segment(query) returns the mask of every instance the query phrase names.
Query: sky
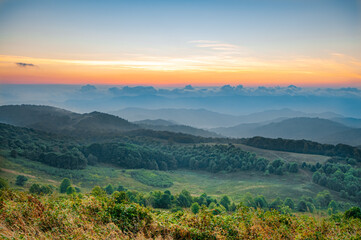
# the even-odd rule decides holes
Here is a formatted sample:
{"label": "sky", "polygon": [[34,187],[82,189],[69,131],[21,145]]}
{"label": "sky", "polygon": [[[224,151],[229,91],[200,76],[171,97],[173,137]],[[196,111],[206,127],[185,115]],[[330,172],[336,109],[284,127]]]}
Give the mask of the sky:
{"label": "sky", "polygon": [[165,0],[99,1],[87,0],[71,1],[7,0],[0,0],[0,84],[86,84],[180,86],[191,84],[195,86],[219,86],[227,84],[234,86],[241,84],[245,86],[285,86],[289,85],[319,87],[361,87],[361,0],[355,0]]}

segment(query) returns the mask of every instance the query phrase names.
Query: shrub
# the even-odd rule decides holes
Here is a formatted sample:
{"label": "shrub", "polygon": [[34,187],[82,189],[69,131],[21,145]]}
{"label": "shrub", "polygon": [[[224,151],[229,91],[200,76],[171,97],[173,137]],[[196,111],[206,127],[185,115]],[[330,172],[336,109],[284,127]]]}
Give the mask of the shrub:
{"label": "shrub", "polygon": [[111,195],[114,191],[114,189],[112,185],[110,183],[105,189],[105,190],[108,195]]}
{"label": "shrub", "polygon": [[302,200],[298,202],[297,207],[297,211],[304,212],[308,211],[307,210],[307,205],[305,201],[303,200]]}
{"label": "shrub", "polygon": [[95,186],[92,190],[91,193],[93,196],[98,197],[105,197],[107,194],[105,190],[99,186]]}
{"label": "shrub", "polygon": [[6,180],[2,178],[0,178],[0,189],[3,189],[8,188],[8,184]]}
{"label": "shrub", "polygon": [[196,202],[192,204],[191,207],[191,211],[195,214],[197,214],[199,212],[200,208],[199,204]]}
{"label": "shrub", "polygon": [[16,179],[16,183],[15,184],[19,186],[24,186],[26,181],[29,179],[27,177],[22,175],[18,175]]}
{"label": "shrub", "polygon": [[110,216],[112,221],[123,231],[128,232],[136,232],[140,230],[145,227],[149,226],[152,220],[149,210],[134,203],[129,204],[116,204],[113,206],[108,208],[107,210]]}
{"label": "shrub", "polygon": [[350,209],[346,211],[344,215],[346,219],[354,218],[358,218],[361,219],[361,209],[358,207],[354,207],[350,208]]}
{"label": "shrub", "polygon": [[38,184],[34,184],[30,187],[29,192],[30,193],[39,195],[50,194],[54,191],[53,190],[51,186],[47,186]]}
{"label": "shrub", "polygon": [[76,193],[76,189],[74,187],[70,186],[69,186],[66,191],[66,194],[70,195]]}
{"label": "shrub", "polygon": [[71,186],[71,183],[69,179],[68,178],[64,178],[61,183],[60,188],[60,193],[66,193],[68,187]]}

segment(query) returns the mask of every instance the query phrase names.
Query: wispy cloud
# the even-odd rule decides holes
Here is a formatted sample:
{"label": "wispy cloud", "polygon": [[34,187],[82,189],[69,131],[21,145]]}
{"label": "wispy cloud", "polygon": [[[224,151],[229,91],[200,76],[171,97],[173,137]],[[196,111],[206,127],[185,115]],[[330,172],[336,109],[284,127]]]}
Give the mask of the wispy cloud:
{"label": "wispy cloud", "polygon": [[17,66],[25,68],[26,67],[33,67],[37,66],[31,63],[28,63],[18,62],[14,64],[18,65]]}
{"label": "wispy cloud", "polygon": [[194,41],[189,41],[189,43],[197,44],[194,46],[201,48],[206,48],[214,50],[227,51],[232,51],[240,49],[240,47],[236,45],[227,43],[223,43],[218,41],[204,40],[192,40]]}

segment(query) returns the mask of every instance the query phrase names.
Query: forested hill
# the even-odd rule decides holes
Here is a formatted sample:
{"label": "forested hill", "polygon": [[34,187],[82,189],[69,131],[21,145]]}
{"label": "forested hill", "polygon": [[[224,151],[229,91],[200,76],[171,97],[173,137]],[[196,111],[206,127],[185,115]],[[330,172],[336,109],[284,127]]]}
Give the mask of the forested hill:
{"label": "forested hill", "polygon": [[346,157],[353,158],[360,162],[361,162],[361,149],[347,145],[343,144],[332,145],[330,144],[323,144],[311,141],[303,140],[296,140],[284,139],[280,138],[276,139],[260,137],[254,137],[252,138],[242,139],[241,141],[243,144],[258,148],[273,150],[292,152],[310,154],[316,154],[330,156]]}
{"label": "forested hill", "polygon": [[22,127],[28,127],[49,132],[65,134],[70,133],[75,135],[80,134],[90,134],[109,133],[129,131],[139,129],[138,125],[129,122],[121,118],[108,114],[98,112],[94,112],[83,114],[74,113],[63,109],[47,106],[25,105],[8,105],[6,106],[0,106],[0,122]]}
{"label": "forested hill", "polygon": [[[157,131],[165,131],[179,133],[189,134],[197,136],[206,137],[222,137],[221,135],[205,130],[184,125],[172,124],[164,125],[161,121],[153,120],[155,121],[149,120],[144,120],[146,121],[142,121],[136,122],[139,126],[145,129],[149,129]],[[157,124],[158,121],[161,124]]]}
{"label": "forested hill", "polygon": [[[65,135],[88,137],[106,138],[118,136],[130,131],[144,129],[148,129],[156,131],[166,131],[181,134],[185,134],[203,137],[220,137],[220,135],[205,130],[187,126],[175,124],[164,125],[162,121],[152,122],[147,121],[136,123],[132,123],[122,118],[109,114],[98,112],[94,112],[81,114],[54,107],[33,105],[8,105],[4,106],[0,106],[0,122],[22,127],[26,127],[49,132]],[[143,131],[143,135],[146,131],[146,130]]]}

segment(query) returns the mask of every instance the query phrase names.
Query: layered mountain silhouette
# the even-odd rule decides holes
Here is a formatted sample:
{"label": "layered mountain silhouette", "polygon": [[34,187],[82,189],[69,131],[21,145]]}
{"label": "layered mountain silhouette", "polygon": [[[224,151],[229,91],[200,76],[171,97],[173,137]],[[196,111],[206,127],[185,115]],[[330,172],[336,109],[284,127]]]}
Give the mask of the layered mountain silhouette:
{"label": "layered mountain silhouette", "polygon": [[204,109],[188,109],[182,108],[178,109],[174,108],[152,109],[135,108],[126,108],[121,110],[110,112],[112,114],[126,119],[130,121],[138,121],[146,119],[151,120],[155,120],[160,119],[179,123],[177,124],[201,128],[232,127],[239,124],[248,123],[260,123],[277,121],[288,118],[303,117],[316,117],[328,119],[333,118],[342,118],[343,116],[332,112],[318,113],[306,113],[289,109],[269,110],[240,116],[220,113],[211,111]]}
{"label": "layered mountain silhouette", "polygon": [[59,108],[47,106],[25,105],[9,105],[5,106],[0,106],[0,122],[17,126],[33,128],[39,130],[57,133],[76,132],[107,132],[120,131],[118,132],[135,130],[141,128],[137,125],[129,122],[128,121],[113,115],[98,112],[94,112],[82,114],[72,112]]}
{"label": "layered mountain silhouette", "polygon": [[5,106],[0,106],[0,122],[22,127],[26,127],[54,133],[69,134],[88,134],[92,135],[103,134],[113,134],[143,129],[149,129],[157,131],[165,131],[188,134],[204,137],[219,137],[220,135],[205,130],[183,125],[176,124],[176,123],[163,120],[149,120],[132,123],[124,119],[107,113],[95,112],[81,114],[54,107],[47,106],[27,105],[7,105]]}
{"label": "layered mountain silhouette", "polygon": [[301,117],[299,118],[292,118],[274,122],[268,123],[240,124],[233,127],[223,128],[215,128],[210,130],[225,136],[237,138],[259,136],[273,138],[302,139],[317,141],[323,143],[330,143],[334,144],[341,143],[352,145],[361,145],[361,129],[355,129],[327,119]]}
{"label": "layered mountain silhouette", "polygon": [[221,135],[205,130],[188,126],[178,124],[172,121],[169,121],[160,119],[152,120],[147,119],[145,120],[133,122],[145,129],[149,129],[157,131],[167,131],[172,132],[189,134],[197,136],[206,137],[222,137]]}
{"label": "layered mountain silhouette", "polygon": [[[85,136],[94,136],[104,134],[115,134],[140,130],[164,131],[172,133],[180,133],[203,137],[221,137],[244,138],[258,136],[272,138],[303,139],[326,143],[336,144],[341,143],[357,146],[361,146],[361,128],[354,128],[349,126],[358,126],[359,119],[351,119],[337,116],[337,114],[329,113],[319,114],[336,120],[327,119],[316,117],[289,117],[295,115],[305,115],[305,113],[294,111],[288,109],[262,112],[243,116],[235,116],[213,112],[203,109],[198,110],[184,109],[167,109],[153,110],[127,109],[120,112],[127,119],[141,118],[152,115],[155,119],[148,119],[134,122],[130,122],[120,117],[105,113],[95,112],[81,114],[54,107],[33,105],[6,105],[0,107],[0,122],[22,127],[26,127],[49,132],[64,134],[81,134]],[[220,125],[225,127],[202,129],[184,123],[194,123],[198,121],[202,125]],[[163,119],[154,117],[162,115]],[[339,122],[349,123],[347,126]],[[242,123],[230,125],[235,122]]]}

